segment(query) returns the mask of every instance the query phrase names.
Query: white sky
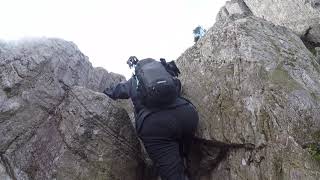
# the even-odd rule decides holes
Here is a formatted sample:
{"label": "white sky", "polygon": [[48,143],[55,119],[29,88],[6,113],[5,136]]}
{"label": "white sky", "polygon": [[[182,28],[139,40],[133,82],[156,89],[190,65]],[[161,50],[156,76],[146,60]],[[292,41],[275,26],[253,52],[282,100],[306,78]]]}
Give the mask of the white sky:
{"label": "white sky", "polygon": [[193,35],[192,31],[196,26],[200,25],[207,29],[211,27],[215,22],[215,18],[220,8],[224,5],[226,0],[0,0],[0,39],[9,40],[16,40],[25,37],[55,37],[75,42],[83,53],[88,56],[94,67],[104,67],[106,70],[122,74],[129,78],[131,72],[126,63],[129,56],[134,55],[140,59],[150,57],[157,59],[162,57],[171,60],[177,59],[187,48],[193,45]]}

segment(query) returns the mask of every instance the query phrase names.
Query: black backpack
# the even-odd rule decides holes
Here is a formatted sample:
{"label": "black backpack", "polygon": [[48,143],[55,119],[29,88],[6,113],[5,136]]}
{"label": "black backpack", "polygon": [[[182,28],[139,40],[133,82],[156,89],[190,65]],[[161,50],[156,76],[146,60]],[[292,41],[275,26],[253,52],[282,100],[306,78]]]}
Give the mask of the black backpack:
{"label": "black backpack", "polygon": [[177,77],[180,72],[173,61],[166,63],[165,59],[159,59],[162,61],[160,62],[150,58],[144,59],[137,62],[135,68],[135,73],[134,77],[136,81],[137,85],[137,95],[139,99],[141,99],[143,105],[147,107],[159,107],[167,105],[173,103],[180,94],[181,86],[181,82]]}

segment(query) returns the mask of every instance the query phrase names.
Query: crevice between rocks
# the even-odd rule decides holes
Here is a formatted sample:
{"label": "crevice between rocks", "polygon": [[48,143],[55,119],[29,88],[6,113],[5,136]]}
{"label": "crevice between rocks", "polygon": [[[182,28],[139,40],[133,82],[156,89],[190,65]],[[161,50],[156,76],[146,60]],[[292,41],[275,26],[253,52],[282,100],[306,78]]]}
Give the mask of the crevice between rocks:
{"label": "crevice between rocks", "polygon": [[256,149],[254,145],[249,143],[242,144],[226,143],[213,140],[208,140],[200,138],[195,138],[195,141],[190,154],[190,164],[191,162],[190,168],[189,166],[191,176],[196,179],[206,176],[210,174],[210,172],[215,171],[224,160],[228,157],[229,153],[231,150],[240,149],[244,149],[248,150],[253,151]]}
{"label": "crevice between rocks", "polygon": [[8,175],[13,179],[11,180],[17,180],[16,176],[15,175],[14,170],[10,163],[8,158],[3,154],[0,154],[0,161],[4,166]]}
{"label": "crevice between rocks", "polygon": [[226,143],[214,140],[210,140],[199,138],[195,138],[196,143],[199,143],[206,146],[210,147],[227,148],[232,148],[236,149],[239,148],[251,149],[255,149],[255,148],[254,144],[248,143],[237,144],[235,143]]}
{"label": "crevice between rocks", "polygon": [[301,39],[309,51],[315,56],[319,55],[318,56],[320,55],[318,53],[317,55],[316,48],[319,47],[320,49],[320,43],[311,41],[308,37],[308,35],[309,35],[312,28],[313,27],[309,27],[306,31],[304,35],[300,37],[302,38]]}
{"label": "crevice between rocks", "polygon": [[247,16],[248,15],[253,15],[252,11],[251,10],[244,0],[238,0],[238,2],[242,9],[245,10]]}
{"label": "crevice between rocks", "polygon": [[[66,93],[65,97],[66,96],[71,96],[78,102],[81,107],[83,107],[86,112],[90,114],[89,118],[93,120],[103,131],[111,137],[112,137],[121,144],[119,146],[118,148],[122,149],[123,152],[124,150],[124,154],[128,155],[128,158],[133,159],[131,158],[136,159],[140,162],[144,162],[144,158],[142,158],[140,154],[141,152],[136,150],[135,147],[128,142],[125,137],[117,135],[117,132],[116,132],[111,128],[106,125],[104,125],[103,121],[104,120],[100,118],[103,116],[109,117],[110,115],[110,110],[107,115],[106,113],[104,116],[104,113],[99,115],[91,111],[77,96],[72,90],[72,87],[66,85],[63,81],[59,81]],[[109,109],[114,106],[110,103],[107,109]],[[85,119],[83,120],[87,120],[89,119]],[[129,148],[126,150],[124,149]]]}
{"label": "crevice between rocks", "polygon": [[[140,151],[136,151],[132,145],[123,142],[124,138],[123,140],[119,140],[120,136],[115,136],[116,132],[113,131],[111,132],[105,129],[107,128],[110,129],[110,128],[103,125],[101,115],[110,116],[110,114],[105,115],[104,113],[100,115],[96,114],[86,107],[73,91],[71,87],[61,80],[59,80],[61,87],[65,92],[64,96],[61,102],[54,111],[53,117],[56,121],[55,125],[61,139],[67,149],[82,160],[83,160],[87,163],[91,163],[85,152],[81,149],[74,147],[70,146],[66,140],[63,133],[59,128],[62,120],[61,113],[59,113],[61,104],[66,101],[67,97],[71,96],[78,102],[80,106],[82,106],[87,113],[90,114],[87,120],[93,119],[97,125],[105,131],[110,136],[115,138],[120,141],[119,151],[121,151],[130,159],[137,160],[138,163],[141,170],[137,170],[138,178],[140,180],[149,179],[154,176],[154,169],[146,164],[145,160]],[[101,141],[106,144],[110,144],[111,142]],[[110,108],[114,105],[110,104],[109,103],[108,108]],[[125,148],[130,148],[126,151]],[[66,102],[69,103],[71,102]]]}

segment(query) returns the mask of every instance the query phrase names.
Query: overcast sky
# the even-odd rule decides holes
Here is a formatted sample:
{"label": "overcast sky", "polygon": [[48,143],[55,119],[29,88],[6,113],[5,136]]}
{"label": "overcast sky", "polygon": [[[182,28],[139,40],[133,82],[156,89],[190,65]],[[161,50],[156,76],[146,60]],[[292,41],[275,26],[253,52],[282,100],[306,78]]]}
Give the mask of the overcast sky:
{"label": "overcast sky", "polygon": [[161,57],[171,60],[177,59],[185,50],[193,44],[193,36],[192,31],[198,24],[207,29],[214,24],[216,15],[221,7],[225,4],[226,0],[0,0],[0,39],[9,40],[15,40],[25,37],[55,37],[75,42],[83,53],[88,56],[94,67],[103,67],[109,71],[122,74],[128,77],[130,72],[126,62],[129,56],[134,55],[140,59],[150,57],[158,59]]}

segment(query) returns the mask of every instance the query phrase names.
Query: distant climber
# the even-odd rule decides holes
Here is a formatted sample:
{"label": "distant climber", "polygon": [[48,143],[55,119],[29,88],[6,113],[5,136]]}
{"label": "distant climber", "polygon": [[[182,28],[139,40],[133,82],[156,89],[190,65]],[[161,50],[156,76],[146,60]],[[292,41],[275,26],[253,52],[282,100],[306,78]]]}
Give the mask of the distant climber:
{"label": "distant climber", "polygon": [[131,98],[134,106],[137,132],[143,143],[150,157],[156,165],[162,180],[186,180],[185,173],[184,159],[188,160],[188,156],[190,148],[198,122],[198,114],[195,108],[188,99],[182,98],[180,94],[181,90],[181,81],[177,78],[180,72],[173,60],[168,63],[164,59],[160,59],[160,62],[150,58],[139,60],[133,56],[127,62],[130,68],[135,68],[134,74],[128,81],[119,83],[115,87],[106,89],[104,93],[114,100],[119,99],[126,99]]}
{"label": "distant climber", "polygon": [[200,38],[204,36],[206,32],[206,30],[200,26],[198,26],[193,30],[194,38],[194,42],[197,42]]}

